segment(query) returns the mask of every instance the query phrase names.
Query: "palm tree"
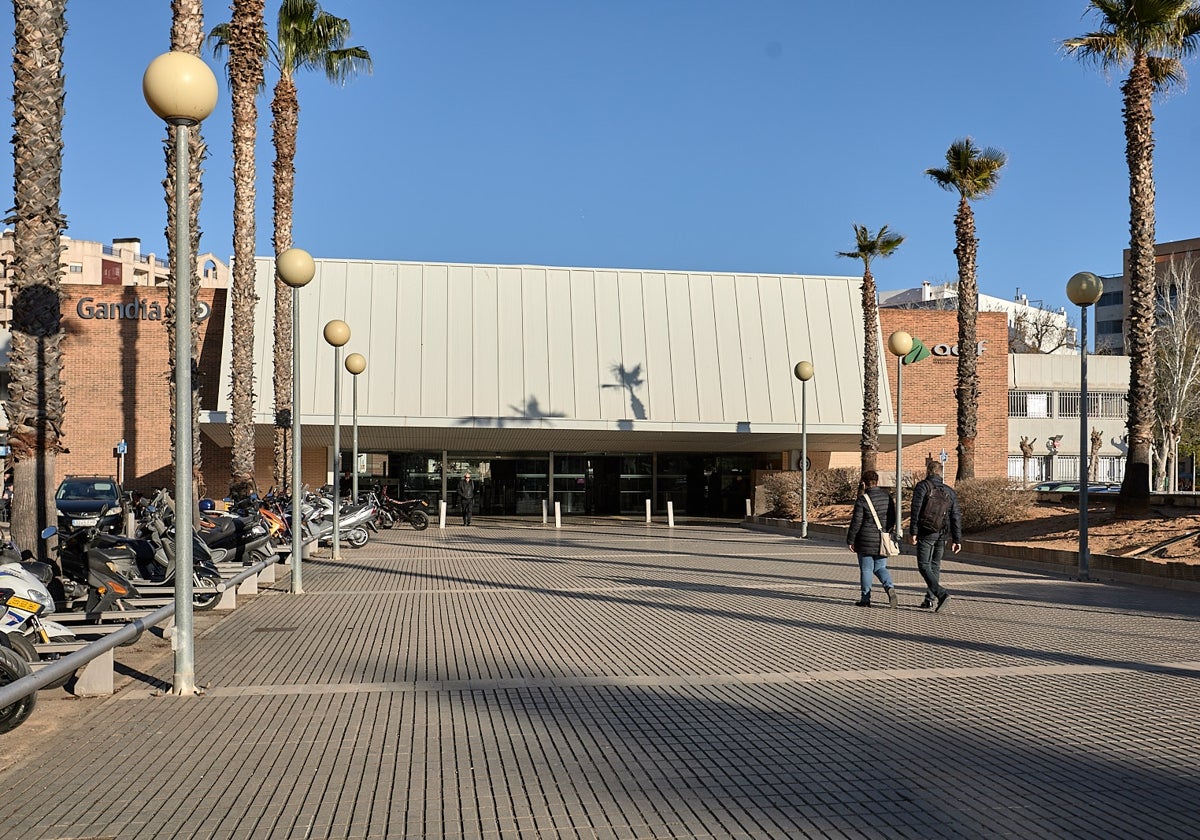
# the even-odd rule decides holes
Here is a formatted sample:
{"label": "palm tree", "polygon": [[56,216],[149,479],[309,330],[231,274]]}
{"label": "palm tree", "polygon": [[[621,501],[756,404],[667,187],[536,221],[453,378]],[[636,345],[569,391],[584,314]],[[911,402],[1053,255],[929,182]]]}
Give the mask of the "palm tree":
{"label": "palm tree", "polygon": [[231,428],[232,444],[230,496],[242,499],[252,493],[255,485],[254,395],[253,388],[253,321],[257,298],[255,291],[255,147],[257,132],[257,94],[263,88],[266,41],[263,0],[234,0],[226,40],[229,50],[229,74],[233,120],[234,196],[234,258],[231,287]]}
{"label": "palm tree", "polygon": [[[350,32],[350,21],[326,13],[315,0],[283,0],[279,9],[274,53],[281,74],[272,99],[273,134],[276,156],[274,167],[274,247],[276,256],[292,246],[292,214],[295,180],[295,159],[300,108],[294,76],[298,70],[321,70],[329,81],[341,85],[360,72],[370,73],[372,64],[369,52],[360,46],[344,47]],[[274,388],[276,407],[276,423],[274,443],[274,481],[279,486],[289,486],[289,462],[287,455],[287,433],[290,428],[292,377],[292,335],[291,296],[289,288],[276,276],[274,300]]]}
{"label": "palm tree", "polygon": [[954,250],[958,265],[958,360],[956,381],[958,454],[956,480],[974,479],[979,389],[977,363],[976,327],[978,312],[978,289],[976,271],[977,241],[974,217],[970,202],[988,196],[997,185],[1000,171],[1006,162],[1006,153],[991,147],[981,149],[968,137],[953,141],[946,154],[946,168],[928,168],[925,173],[944,189],[959,192],[959,203],[955,219],[956,245]]}
{"label": "palm tree", "polygon": [[880,409],[879,392],[879,321],[876,285],[871,270],[871,262],[875,257],[885,258],[893,254],[904,240],[904,235],[888,231],[886,224],[873,235],[865,226],[855,223],[853,227],[856,235],[856,250],[838,253],[838,256],[859,259],[863,262],[862,306],[864,331],[863,367],[864,381],[863,423],[860,442],[862,471],[875,470],[878,452],[878,429]]}
{"label": "palm tree", "polygon": [[[167,327],[169,355],[169,383],[175,382],[175,328],[174,305],[175,265],[182,257],[190,268],[193,304],[199,303],[200,279],[197,264],[200,239],[199,213],[202,196],[202,162],[208,152],[198,124],[189,133],[189,214],[190,254],[182,256],[176,253],[175,182],[175,131],[184,130],[177,126],[167,125],[165,195],[167,210],[166,232],[171,266],[168,282]],[[171,49],[199,56],[204,36],[202,0],[172,0]],[[193,498],[199,499],[203,492],[201,439],[199,417],[200,407],[198,390],[193,389],[192,414]],[[194,316],[191,320],[191,353],[194,371],[198,370],[199,322]],[[172,461],[175,457],[175,387],[168,387],[170,408]]]}
{"label": "palm tree", "polygon": [[1118,501],[1118,512],[1124,515],[1143,515],[1149,507],[1150,459],[1155,417],[1155,224],[1153,161],[1153,94],[1180,84],[1185,79],[1181,61],[1195,52],[1200,24],[1200,6],[1193,0],[1091,0],[1090,6],[1101,18],[1101,29],[1063,42],[1064,49],[1084,62],[1097,65],[1106,73],[1128,66],[1129,72],[1122,85],[1127,167],[1129,172],[1130,231],[1130,268],[1126,344],[1130,358],[1130,380],[1127,421],[1128,449],[1126,469]]}
{"label": "palm tree", "polygon": [[4,221],[14,228],[12,275],[13,301],[9,396],[6,406],[9,422],[8,438],[13,466],[12,536],[19,546],[41,546],[40,530],[56,521],[54,500],[56,455],[63,450],[61,432],[65,411],[62,383],[60,252],[61,235],[66,225],[60,209],[65,84],[62,59],[66,25],[66,0],[14,0],[13,107],[14,210]]}

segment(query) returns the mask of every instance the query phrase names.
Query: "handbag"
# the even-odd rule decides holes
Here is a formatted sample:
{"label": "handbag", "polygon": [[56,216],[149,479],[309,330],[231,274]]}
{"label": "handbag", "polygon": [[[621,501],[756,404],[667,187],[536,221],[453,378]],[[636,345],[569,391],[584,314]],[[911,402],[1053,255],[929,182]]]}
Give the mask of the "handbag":
{"label": "handbag", "polygon": [[864,497],[878,530],[880,531],[880,546],[883,554],[890,557],[897,556],[901,553],[900,548],[890,533],[884,530],[881,525],[879,518],[868,493],[864,493]]}

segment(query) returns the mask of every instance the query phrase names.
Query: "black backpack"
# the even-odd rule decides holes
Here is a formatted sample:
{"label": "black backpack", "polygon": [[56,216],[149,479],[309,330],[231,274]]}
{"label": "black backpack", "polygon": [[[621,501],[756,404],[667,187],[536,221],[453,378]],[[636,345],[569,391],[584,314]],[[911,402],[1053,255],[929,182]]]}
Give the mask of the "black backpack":
{"label": "black backpack", "polygon": [[931,483],[930,489],[925,497],[919,514],[918,523],[920,530],[927,533],[932,532],[942,532],[945,528],[952,505],[951,493],[943,483]]}

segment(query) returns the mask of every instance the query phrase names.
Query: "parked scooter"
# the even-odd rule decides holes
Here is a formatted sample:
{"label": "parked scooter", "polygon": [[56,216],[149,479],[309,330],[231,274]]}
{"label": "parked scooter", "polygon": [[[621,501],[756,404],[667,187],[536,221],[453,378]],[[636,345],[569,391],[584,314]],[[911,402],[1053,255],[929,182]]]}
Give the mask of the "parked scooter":
{"label": "parked scooter", "polygon": [[[48,587],[55,577],[55,571],[49,564],[33,561],[22,561],[15,546],[9,542],[0,553],[0,560],[11,560],[0,565],[0,588],[7,592],[6,603],[0,609],[0,642],[30,663],[38,662],[43,658],[34,645],[39,643],[75,641],[75,635],[69,628],[43,617],[54,612],[55,603]],[[58,688],[67,683],[72,675],[68,674],[42,688]],[[57,654],[47,654],[51,658],[57,658]]]}
{"label": "parked scooter", "polygon": [[[339,537],[355,548],[365,545],[369,538],[367,524],[375,519],[377,509],[374,504],[368,502],[342,509],[339,518]],[[331,543],[333,534],[333,504],[332,499],[321,494],[310,494],[310,500],[319,515],[307,521],[311,536],[316,536],[321,543]]]}
{"label": "parked scooter", "polygon": [[[36,706],[37,692],[32,692],[24,697],[0,709],[0,733],[11,731],[28,719]],[[28,663],[8,647],[0,645],[0,688],[31,674]],[[13,591],[8,589],[0,589],[0,606],[5,606]]]}
{"label": "parked scooter", "polygon": [[202,499],[199,504],[200,517],[196,524],[197,533],[212,551],[215,559],[252,565],[274,554],[275,550],[267,524],[258,512],[257,502],[253,506],[253,513],[243,514],[239,511],[217,512],[211,499]]}

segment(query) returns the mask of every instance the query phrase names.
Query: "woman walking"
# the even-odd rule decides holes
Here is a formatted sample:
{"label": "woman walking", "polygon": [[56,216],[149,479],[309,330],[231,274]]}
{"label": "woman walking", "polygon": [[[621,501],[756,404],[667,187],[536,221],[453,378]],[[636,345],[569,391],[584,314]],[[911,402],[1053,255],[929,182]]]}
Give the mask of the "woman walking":
{"label": "woman walking", "polygon": [[861,576],[861,597],[855,606],[871,607],[871,591],[874,578],[878,578],[888,596],[889,606],[896,607],[899,602],[887,564],[887,553],[882,545],[884,532],[890,532],[896,525],[896,509],[891,495],[884,489],[878,486],[879,477],[875,469],[863,473],[859,496],[854,507],[847,540],[849,549],[857,553]]}

